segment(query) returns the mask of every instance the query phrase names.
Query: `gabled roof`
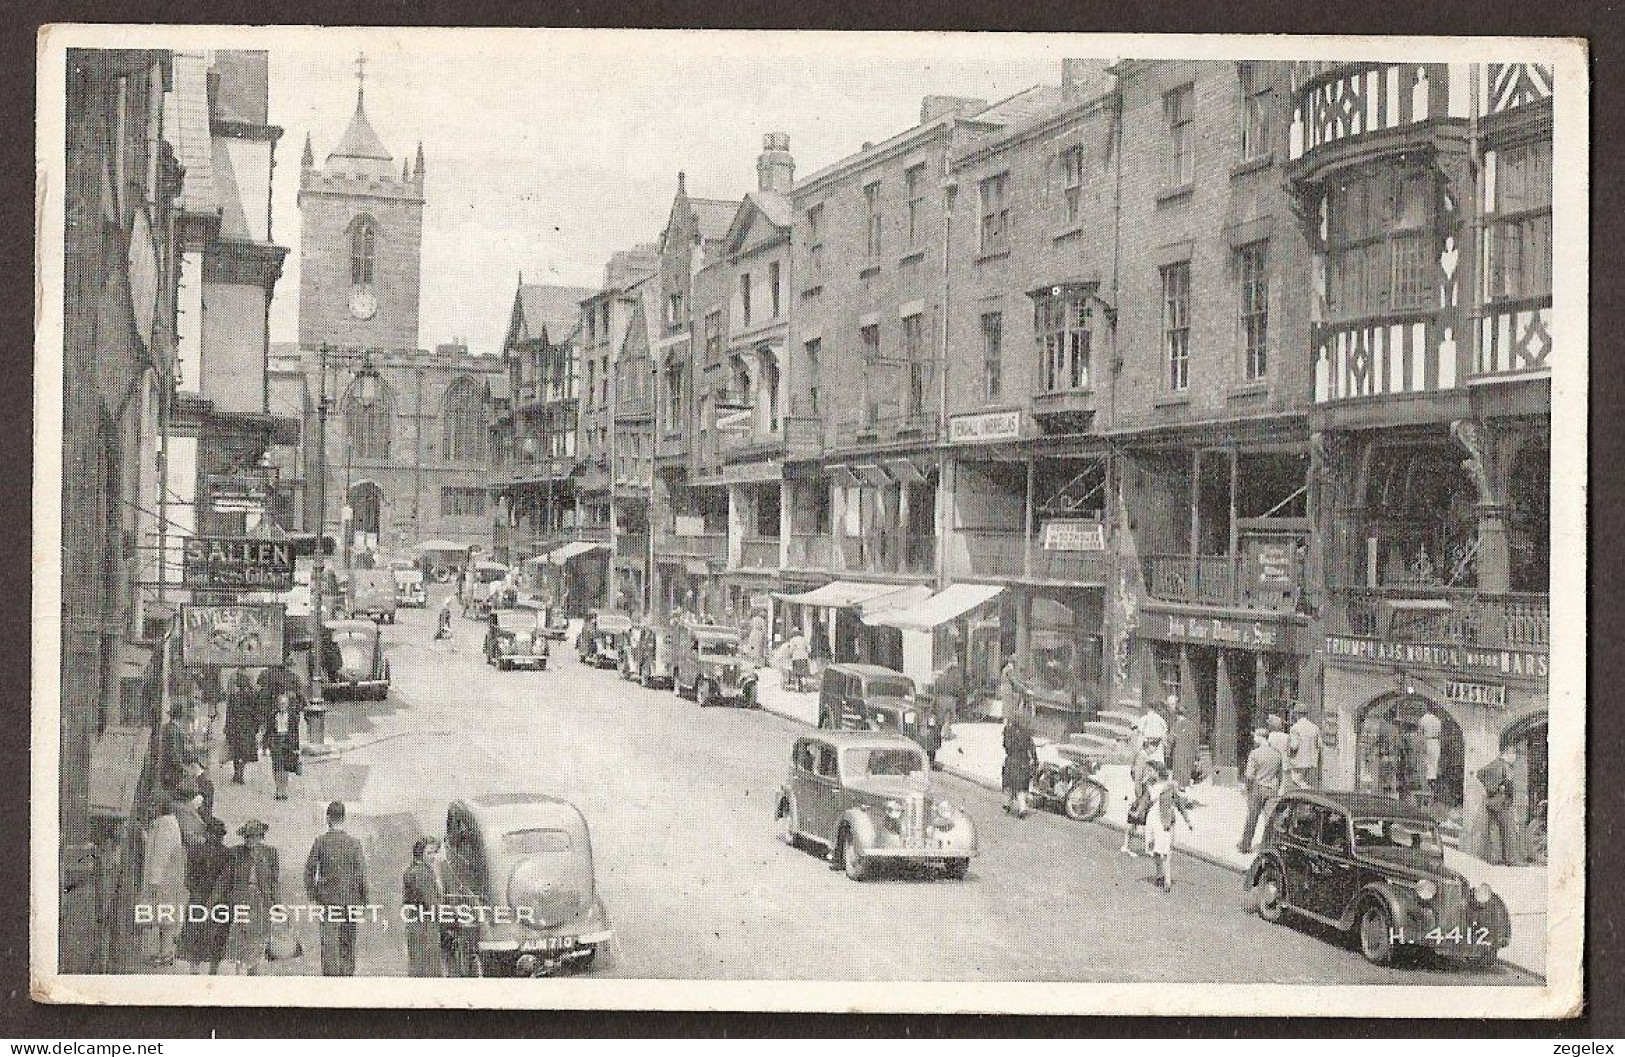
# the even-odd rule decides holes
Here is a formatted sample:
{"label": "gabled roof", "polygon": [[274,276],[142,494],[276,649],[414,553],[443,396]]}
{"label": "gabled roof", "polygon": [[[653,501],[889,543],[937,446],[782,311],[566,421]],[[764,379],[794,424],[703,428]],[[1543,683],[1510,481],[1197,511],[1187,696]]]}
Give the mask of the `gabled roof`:
{"label": "gabled roof", "polygon": [[[514,318],[510,324],[509,341],[539,338],[546,334],[556,344],[578,322],[580,302],[596,293],[588,288],[541,284],[521,284],[516,291]],[[518,334],[513,333],[516,326],[520,329]]]}
{"label": "gabled roof", "polygon": [[329,160],[336,158],[357,158],[384,161],[391,161],[392,157],[366,117],[361,94],[358,93],[356,108],[349,125],[339,143],[329,155]]}
{"label": "gabled roof", "polygon": [[709,241],[725,237],[741,204],[737,199],[733,201],[712,199],[690,198],[689,202],[702,240]]}
{"label": "gabled roof", "polygon": [[725,239],[726,253],[736,253],[740,250],[753,216],[760,215],[787,236],[792,224],[792,210],[788,199],[777,191],[758,191],[748,194],[735,213]]}

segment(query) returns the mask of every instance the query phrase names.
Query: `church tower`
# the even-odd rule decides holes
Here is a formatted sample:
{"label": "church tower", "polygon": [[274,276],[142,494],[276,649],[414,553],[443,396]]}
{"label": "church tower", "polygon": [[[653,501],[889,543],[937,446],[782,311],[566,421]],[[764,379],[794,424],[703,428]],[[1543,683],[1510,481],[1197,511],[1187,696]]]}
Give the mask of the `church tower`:
{"label": "church tower", "polygon": [[316,166],[308,132],[302,156],[298,202],[302,217],[300,260],[299,343],[306,348],[327,342],[337,347],[365,347],[391,351],[417,350],[425,169],[421,142],[411,167],[403,157],[399,169],[369,122],[364,109],[365,56],[357,56],[357,102],[347,130],[320,169]]}

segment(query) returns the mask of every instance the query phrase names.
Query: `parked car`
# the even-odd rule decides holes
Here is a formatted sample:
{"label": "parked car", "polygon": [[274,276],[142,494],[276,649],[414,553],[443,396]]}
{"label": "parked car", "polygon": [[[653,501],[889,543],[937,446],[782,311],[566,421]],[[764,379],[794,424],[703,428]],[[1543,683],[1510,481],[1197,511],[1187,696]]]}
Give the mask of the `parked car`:
{"label": "parked car", "polygon": [[509,571],[507,566],[498,562],[482,560],[473,562],[465,571],[462,583],[462,602],[464,616],[484,620],[494,608],[498,608],[503,604],[505,587]]}
{"label": "parked car", "polygon": [[824,729],[889,731],[911,738],[924,749],[933,763],[941,744],[941,729],[935,698],[919,695],[912,680],[897,671],[869,664],[837,663],[826,666],[821,679],[819,703],[819,726]]}
{"label": "parked car", "polygon": [[1511,938],[1510,918],[1502,900],[1485,884],[1472,885],[1459,873],[1446,867],[1437,823],[1424,810],[1396,799],[1362,793],[1298,791],[1281,796],[1269,817],[1263,842],[1247,876],[1260,916],[1273,923],[1290,913],[1354,934],[1362,954],[1374,964],[1389,964],[1400,949],[1420,949],[1481,966],[1493,963]]}
{"label": "parked car", "polygon": [[693,624],[679,624],[673,628],[671,651],[672,681],[674,693],[691,696],[703,707],[735,699],[747,707],[755,707],[757,702],[757,674],[754,666],[742,655],[740,635],[727,627]]}
{"label": "parked car", "polygon": [[520,602],[514,609],[493,611],[490,615],[484,646],[486,661],[503,671],[514,668],[547,669],[551,646],[539,627],[544,613],[534,604]]}
{"label": "parked car", "polygon": [[590,611],[584,620],[577,641],[578,658],[584,663],[599,667],[618,667],[620,662],[621,639],[631,627],[631,619],[624,614],[598,609]]}
{"label": "parked car", "polygon": [[426,594],[422,570],[410,566],[403,568],[397,567],[392,570],[396,586],[397,605],[401,607],[426,608]]}
{"label": "parked car", "polygon": [[795,847],[807,842],[828,850],[832,865],[857,882],[869,878],[881,862],[909,862],[938,865],[954,880],[966,876],[970,859],[978,854],[977,832],[971,818],[932,789],[930,764],[916,742],[893,733],[823,732],[798,738],[793,747],[790,770],[778,797],[776,813],[782,839]]}
{"label": "parked car", "polygon": [[568,637],[569,617],[562,606],[552,605],[545,607],[543,629],[545,636],[551,640],[563,641]]}
{"label": "parked car", "polygon": [[519,793],[489,795],[455,801],[448,806],[444,844],[448,869],[444,912],[448,961],[454,976],[539,977],[589,967],[614,934],[596,888],[589,830],[582,813],[570,802],[541,794]]}
{"label": "parked car", "polygon": [[636,682],[643,686],[670,685],[672,680],[672,669],[670,661],[671,630],[660,626],[644,623],[633,626],[622,639],[620,670],[623,678]]}
{"label": "parked car", "polygon": [[355,618],[371,618],[383,623],[394,623],[397,610],[397,586],[394,572],[388,569],[358,569],[350,574],[347,597],[349,614]]}
{"label": "parked car", "polygon": [[379,626],[371,619],[339,619],[327,621],[324,626],[324,646],[322,652],[322,667],[328,697],[339,691],[359,697],[373,697],[381,701],[388,696],[390,685],[390,666],[383,653]]}

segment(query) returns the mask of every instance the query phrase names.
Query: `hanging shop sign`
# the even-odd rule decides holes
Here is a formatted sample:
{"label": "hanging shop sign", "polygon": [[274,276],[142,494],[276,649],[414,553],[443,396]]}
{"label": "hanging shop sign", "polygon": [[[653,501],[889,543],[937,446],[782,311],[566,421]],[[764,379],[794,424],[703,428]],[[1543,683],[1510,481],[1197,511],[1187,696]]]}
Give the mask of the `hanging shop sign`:
{"label": "hanging shop sign", "polygon": [[273,482],[270,474],[205,475],[203,483],[210,507],[215,513],[263,513],[273,488]]}
{"label": "hanging shop sign", "polygon": [[1453,702],[1502,708],[1506,707],[1506,686],[1501,684],[1490,684],[1452,680],[1444,682],[1445,698]]}
{"label": "hanging shop sign", "polygon": [[1439,644],[1400,642],[1357,637],[1328,635],[1324,641],[1327,659],[1445,670],[1465,674],[1480,673],[1519,678],[1545,679],[1550,673],[1547,654],[1530,651]]}
{"label": "hanging shop sign", "polygon": [[208,605],[183,604],[181,608],[182,635],[181,644],[183,665],[195,667],[255,667],[280,665],[286,662],[284,605],[271,603]]}
{"label": "hanging shop sign", "polygon": [[183,583],[190,588],[226,590],[285,591],[294,584],[294,560],[292,541],[226,537],[193,536],[183,542]]}
{"label": "hanging shop sign", "polygon": [[1138,634],[1144,638],[1175,642],[1272,652],[1296,652],[1295,627],[1281,622],[1171,613],[1142,609]]}
{"label": "hanging shop sign", "polygon": [[949,421],[949,443],[971,443],[1018,439],[1020,434],[1020,411],[1005,411],[958,415],[951,417]]}
{"label": "hanging shop sign", "polygon": [[1106,550],[1104,523],[1098,519],[1054,519],[1045,522],[1042,527],[1042,546],[1044,550],[1099,552]]}

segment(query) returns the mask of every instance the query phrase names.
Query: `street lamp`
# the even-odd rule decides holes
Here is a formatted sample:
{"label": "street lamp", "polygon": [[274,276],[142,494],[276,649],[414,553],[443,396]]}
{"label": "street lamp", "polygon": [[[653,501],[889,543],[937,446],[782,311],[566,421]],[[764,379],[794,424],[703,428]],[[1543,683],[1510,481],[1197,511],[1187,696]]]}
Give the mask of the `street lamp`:
{"label": "street lamp", "polygon": [[[319,676],[325,629],[325,556],[327,453],[326,440],[327,420],[331,405],[327,392],[327,380],[331,348],[325,342],[318,348],[318,442],[317,465],[312,476],[316,484],[317,544],[311,568],[313,627],[312,647],[307,666],[307,678],[311,693],[306,715],[309,742],[320,746],[325,740],[325,705],[322,681]],[[368,412],[379,401],[383,380],[372,364],[370,353],[363,351],[352,386],[351,399]],[[346,565],[349,559],[349,543],[346,539],[344,555]]]}

